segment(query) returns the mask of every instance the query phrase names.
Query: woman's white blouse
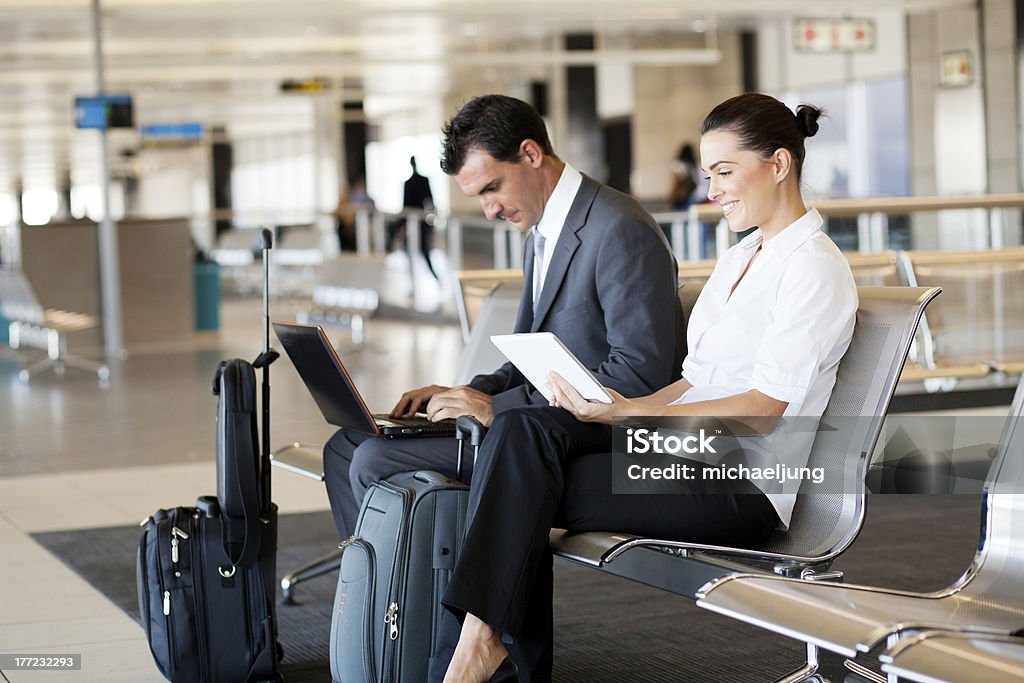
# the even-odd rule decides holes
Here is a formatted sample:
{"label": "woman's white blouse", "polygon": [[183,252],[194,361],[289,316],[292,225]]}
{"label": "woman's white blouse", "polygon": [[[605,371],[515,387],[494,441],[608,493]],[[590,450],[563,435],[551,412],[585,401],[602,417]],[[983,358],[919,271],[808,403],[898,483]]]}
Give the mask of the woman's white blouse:
{"label": "woman's white blouse", "polygon": [[[834,386],[838,364],[852,337],[858,301],[856,286],[847,260],[821,228],[823,221],[817,210],[813,208],[774,237],[765,241],[758,229],[727,251],[718,263],[692,310],[687,329],[688,355],[683,362],[682,375],[692,386],[676,403],[686,403],[726,397],[754,390],[788,404],[783,417],[821,417]],[[784,525],[788,524],[796,491],[767,490],[761,487],[773,502]],[[810,447],[809,441],[802,454],[793,452],[791,441],[784,459],[786,466],[805,466]],[[734,285],[760,246],[762,251],[733,292]]]}

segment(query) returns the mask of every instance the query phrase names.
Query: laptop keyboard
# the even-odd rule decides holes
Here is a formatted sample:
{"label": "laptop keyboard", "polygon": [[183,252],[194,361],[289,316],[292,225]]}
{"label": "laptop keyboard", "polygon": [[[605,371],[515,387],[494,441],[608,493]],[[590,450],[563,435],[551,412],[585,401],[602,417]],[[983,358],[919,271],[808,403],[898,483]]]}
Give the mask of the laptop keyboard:
{"label": "laptop keyboard", "polygon": [[395,418],[385,414],[378,414],[373,417],[380,423],[389,423],[398,426],[429,426],[435,424],[425,417],[399,418]]}

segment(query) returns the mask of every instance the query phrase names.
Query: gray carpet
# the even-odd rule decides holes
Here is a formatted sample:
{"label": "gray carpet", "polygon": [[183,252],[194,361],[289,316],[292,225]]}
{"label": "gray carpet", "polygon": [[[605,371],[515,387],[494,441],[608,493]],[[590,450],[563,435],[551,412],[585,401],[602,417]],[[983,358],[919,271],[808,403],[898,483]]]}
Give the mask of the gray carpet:
{"label": "gray carpet", "polygon": [[[630,681],[766,681],[782,675],[802,659],[803,645],[694,607],[692,601],[558,560],[556,564],[556,627],[555,680],[595,683]],[[933,590],[953,582],[971,562],[978,537],[980,504],[978,496],[926,496],[871,496],[867,523],[859,540],[835,565],[845,570],[848,581],[912,590]],[[137,620],[138,616],[133,559],[140,532],[139,527],[117,527],[81,531],[35,534],[35,539]],[[280,639],[285,650],[284,672],[288,683],[329,681],[327,645],[335,577],[332,573],[298,588],[299,606],[279,606]],[[334,532],[328,513],[284,515],[280,520],[279,573],[316,556],[330,547]]]}

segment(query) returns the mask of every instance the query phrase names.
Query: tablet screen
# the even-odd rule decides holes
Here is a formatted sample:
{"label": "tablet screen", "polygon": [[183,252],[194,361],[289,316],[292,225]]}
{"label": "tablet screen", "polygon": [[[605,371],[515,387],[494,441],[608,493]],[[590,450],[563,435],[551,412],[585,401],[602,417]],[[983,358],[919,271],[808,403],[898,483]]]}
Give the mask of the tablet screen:
{"label": "tablet screen", "polygon": [[491,337],[492,341],[541,394],[550,400],[552,395],[546,385],[548,372],[555,371],[563,377],[586,399],[603,403],[612,403],[611,397],[594,376],[554,334],[547,332],[506,335],[496,335]]}

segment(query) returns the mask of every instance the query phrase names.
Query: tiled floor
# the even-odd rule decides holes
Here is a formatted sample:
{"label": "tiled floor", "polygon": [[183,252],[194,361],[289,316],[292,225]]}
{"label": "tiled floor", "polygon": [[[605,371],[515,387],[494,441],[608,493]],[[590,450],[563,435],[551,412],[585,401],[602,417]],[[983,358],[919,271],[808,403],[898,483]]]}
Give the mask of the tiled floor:
{"label": "tiled floor", "polygon": [[[214,454],[214,399],[210,394],[210,381],[218,359],[226,356],[254,357],[260,348],[258,302],[251,300],[225,301],[221,332],[197,335],[193,345],[143,349],[112,367],[111,385],[102,389],[91,375],[71,370],[61,378],[45,373],[26,387],[17,382],[18,359],[8,351],[0,351],[0,653],[82,654],[82,671],[3,671],[0,675],[13,683],[34,683],[63,680],[138,683],[163,680],[154,667],[142,630],[135,622],[28,537],[31,532],[135,524],[158,508],[184,504],[215,490]],[[460,342],[455,326],[375,320],[368,325],[368,349],[341,354],[371,409],[388,410],[404,388],[454,378]],[[285,357],[272,367],[272,445],[279,446],[296,441],[320,445],[334,430],[325,422]],[[328,508],[327,497],[316,482],[282,471],[274,471],[274,498],[284,514]],[[343,348],[348,340],[340,331],[334,343]],[[284,305],[271,316],[287,318]]]}

